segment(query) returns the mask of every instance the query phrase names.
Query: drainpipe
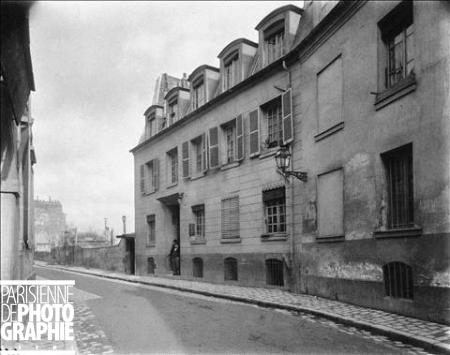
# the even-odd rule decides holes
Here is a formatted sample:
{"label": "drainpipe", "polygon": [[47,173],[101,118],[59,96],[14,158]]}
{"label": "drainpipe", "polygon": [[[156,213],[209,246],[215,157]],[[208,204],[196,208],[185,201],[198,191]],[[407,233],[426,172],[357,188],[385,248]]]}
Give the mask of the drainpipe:
{"label": "drainpipe", "polygon": [[[291,178],[292,181],[290,190],[291,194],[291,236],[290,240],[291,258],[291,280],[292,284],[290,290],[295,292],[298,288],[296,283],[297,279],[297,259],[296,255],[295,234],[295,224],[294,220],[295,216],[294,189],[294,179]],[[285,60],[283,60],[282,65],[283,69],[287,72],[288,78],[288,87],[292,89],[292,77],[291,72],[288,68]],[[295,170],[293,165],[294,163],[294,149],[295,139],[292,143],[291,152],[291,158],[292,170]],[[292,118],[294,121],[294,112],[292,112]]]}

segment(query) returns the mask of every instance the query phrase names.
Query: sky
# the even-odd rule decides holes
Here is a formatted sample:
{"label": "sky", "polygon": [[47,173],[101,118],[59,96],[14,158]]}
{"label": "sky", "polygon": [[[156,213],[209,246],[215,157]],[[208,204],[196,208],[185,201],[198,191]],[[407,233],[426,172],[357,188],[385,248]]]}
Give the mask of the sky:
{"label": "sky", "polygon": [[62,203],[68,224],[77,227],[79,231],[103,231],[105,217],[117,235],[122,233],[122,215],[127,216],[127,233],[134,231],[134,178],[133,157],[129,150],[136,146],[144,127],[143,113],[150,106],[156,79],[164,72],[180,78],[184,73],[189,74],[201,64],[220,65],[217,56],[226,45],[236,38],[244,37],[257,42],[257,32],[254,28],[269,12],[290,2],[301,7],[301,1],[221,2],[206,1],[192,2],[169,1],[163,2],[132,1],[90,2],[47,1],[35,3],[30,12],[30,44],[36,90],[31,97],[31,110],[34,120],[33,131],[37,162],[35,166],[35,198],[58,200]]}

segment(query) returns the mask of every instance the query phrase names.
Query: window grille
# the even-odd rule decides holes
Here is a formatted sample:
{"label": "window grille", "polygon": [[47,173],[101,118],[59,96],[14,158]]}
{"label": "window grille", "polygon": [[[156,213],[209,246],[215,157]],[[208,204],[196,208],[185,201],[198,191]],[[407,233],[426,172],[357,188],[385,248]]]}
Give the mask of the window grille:
{"label": "window grille", "polygon": [[385,286],[386,295],[391,297],[398,298],[413,299],[413,283],[412,268],[408,265],[404,263],[400,262],[391,262],[383,266],[383,271]]}
{"label": "window grille", "polygon": [[235,197],[231,198],[225,199],[221,201],[221,230],[222,238],[235,238],[239,237],[239,197]]}
{"label": "window grille", "polygon": [[235,258],[229,257],[224,260],[224,280],[233,280],[237,281],[238,279],[238,270],[237,261]]}
{"label": "window grille", "polygon": [[265,261],[266,267],[266,282],[268,285],[283,286],[284,284],[283,263],[283,262],[277,259],[269,259]]}
{"label": "window grille", "polygon": [[155,262],[153,257],[149,257],[147,260],[147,270],[148,274],[155,274],[155,269],[156,267]]}
{"label": "window grille", "polygon": [[386,168],[388,195],[388,228],[401,228],[413,226],[414,220],[413,178],[412,145],[410,144],[395,150],[385,153],[382,156]]}
{"label": "window grille", "polygon": [[193,259],[193,277],[203,278],[203,260],[200,258],[197,257]]}

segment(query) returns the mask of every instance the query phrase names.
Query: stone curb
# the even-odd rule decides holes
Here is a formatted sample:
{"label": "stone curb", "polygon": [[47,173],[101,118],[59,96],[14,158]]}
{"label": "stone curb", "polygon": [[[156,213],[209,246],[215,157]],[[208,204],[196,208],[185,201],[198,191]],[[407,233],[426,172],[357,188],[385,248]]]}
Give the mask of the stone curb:
{"label": "stone curb", "polygon": [[339,315],[330,312],[299,306],[295,306],[267,301],[258,300],[232,295],[227,295],[206,291],[187,288],[178,286],[166,285],[155,282],[151,282],[144,280],[140,280],[136,278],[128,278],[124,276],[111,275],[72,269],[73,268],[56,265],[40,265],[36,264],[33,266],[38,267],[60,269],[77,273],[100,277],[109,279],[113,279],[146,285],[153,286],[187,292],[218,298],[241,302],[249,304],[253,304],[261,307],[286,310],[290,311],[307,313],[351,326],[366,330],[417,346],[441,354],[450,354],[450,349],[445,346],[440,344],[439,341],[422,337],[397,330],[381,325],[369,323],[352,318]]}

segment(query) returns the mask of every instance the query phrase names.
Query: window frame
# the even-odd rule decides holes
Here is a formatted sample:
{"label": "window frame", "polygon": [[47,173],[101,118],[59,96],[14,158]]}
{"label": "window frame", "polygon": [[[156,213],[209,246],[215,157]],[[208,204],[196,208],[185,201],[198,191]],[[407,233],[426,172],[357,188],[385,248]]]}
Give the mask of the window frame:
{"label": "window frame", "polygon": [[[221,239],[240,239],[240,226],[239,205],[240,203],[238,195],[225,198],[221,199]],[[231,205],[225,206],[229,200]],[[235,228],[229,228],[230,225]],[[234,222],[237,225],[233,225]]]}
{"label": "window frame", "polygon": [[195,232],[194,237],[202,239],[206,238],[205,237],[205,205],[203,204],[199,204],[201,205],[196,205],[191,207],[194,216]]}
{"label": "window frame", "polygon": [[178,151],[178,147],[174,147],[166,153],[168,158],[167,165],[167,185],[169,186],[173,186],[177,184],[178,183],[179,175],[179,164]]}
{"label": "window frame", "polygon": [[[264,216],[265,232],[264,236],[281,235],[287,235],[287,226],[286,193],[285,187],[279,187],[279,188],[263,191],[262,193],[264,212]],[[275,207],[275,213],[272,212]],[[275,217],[276,222],[273,222],[274,218]]]}
{"label": "window frame", "polygon": [[151,247],[156,245],[156,221],[155,214],[149,214],[151,215],[146,215],[146,223],[147,227],[146,240],[146,245],[147,247]]}

